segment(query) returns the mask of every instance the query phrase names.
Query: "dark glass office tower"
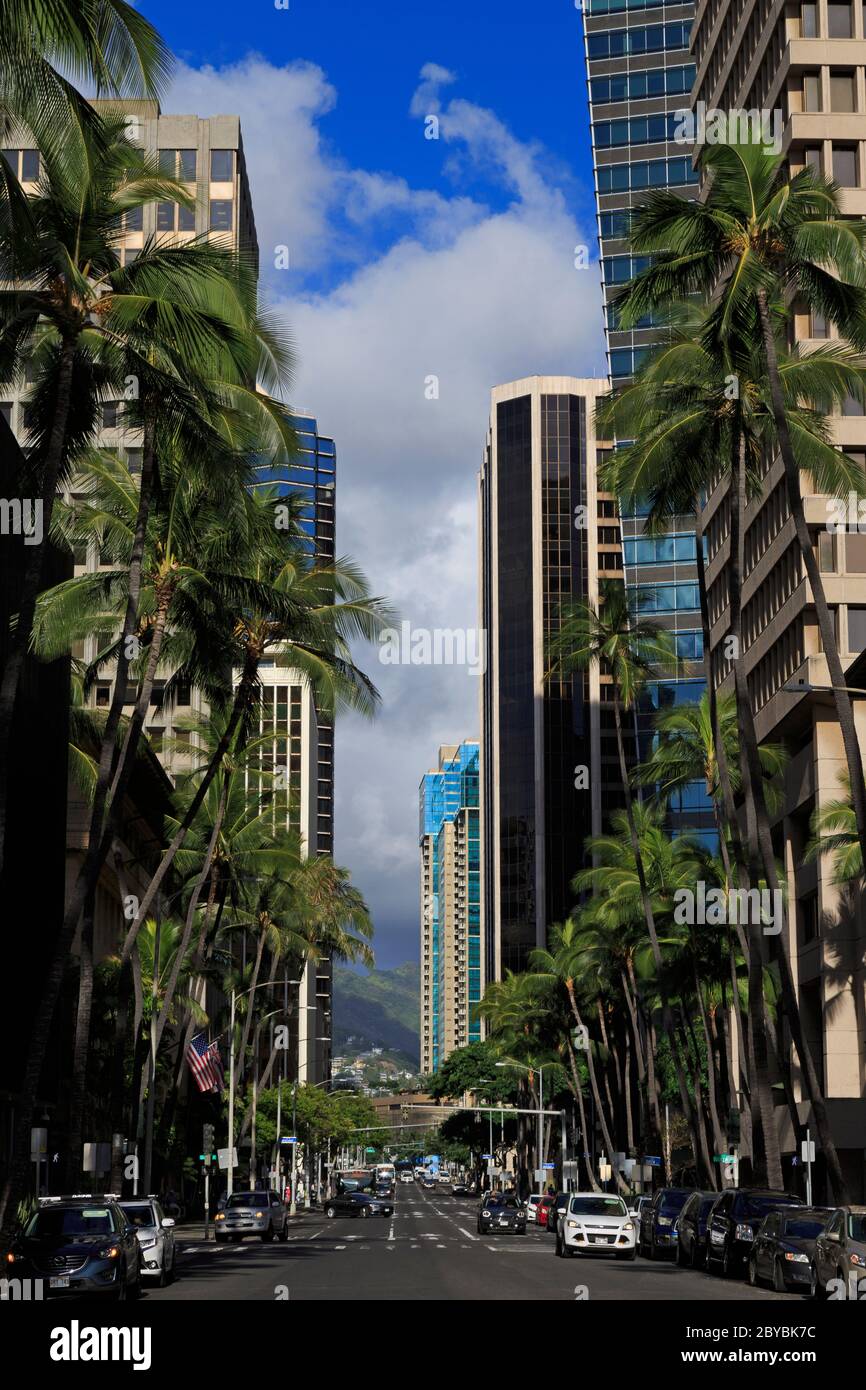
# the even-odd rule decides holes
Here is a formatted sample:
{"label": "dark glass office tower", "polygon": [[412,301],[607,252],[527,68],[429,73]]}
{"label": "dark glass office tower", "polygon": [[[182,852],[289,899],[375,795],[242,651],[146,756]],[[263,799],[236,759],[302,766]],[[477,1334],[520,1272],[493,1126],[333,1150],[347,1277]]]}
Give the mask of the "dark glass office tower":
{"label": "dark glass office tower", "polygon": [[566,683],[547,680],[549,639],[559,626],[561,605],[572,598],[597,598],[599,570],[619,571],[619,530],[606,521],[610,499],[599,497],[596,486],[595,401],[607,391],[606,381],[537,376],[493,389],[490,426],[479,482],[481,623],[486,633],[487,662],[481,689],[481,818],[483,919],[487,979],[525,968],[530,950],[546,943],[549,924],[566,918],[575,901],[570,882],[584,860],[584,839],[600,830],[604,797],[600,755],[600,711],[602,678],[598,670]]}
{"label": "dark glass office tower", "polygon": [[[688,46],[695,5],[651,5],[642,0],[585,0],[585,39],[605,319],[611,382],[615,386],[628,379],[663,332],[663,325],[648,318],[627,332],[619,327],[611,297],[644,263],[629,253],[628,210],[642,202],[650,190],[667,187],[689,198],[697,193],[697,177],[692,166],[691,148],[675,142],[676,112],[688,107],[696,70]],[[652,737],[654,713],[663,706],[697,700],[704,689],[693,519],[685,517],[675,522],[670,534],[657,540],[644,536],[641,515],[622,516],[623,556],[626,580],[641,613],[672,632],[683,665],[675,679],[663,673],[648,688],[636,724],[640,758],[646,756]],[[671,805],[670,828],[690,827],[712,838],[712,810],[701,783],[682,791]]]}

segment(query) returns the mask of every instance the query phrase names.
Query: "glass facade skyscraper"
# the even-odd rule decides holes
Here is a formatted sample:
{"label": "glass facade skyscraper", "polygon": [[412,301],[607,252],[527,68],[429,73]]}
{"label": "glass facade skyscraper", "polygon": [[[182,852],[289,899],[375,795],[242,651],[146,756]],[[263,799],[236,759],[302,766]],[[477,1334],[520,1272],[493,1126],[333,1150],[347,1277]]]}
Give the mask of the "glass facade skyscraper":
{"label": "glass facade skyscraper", "polygon": [[[689,198],[697,195],[697,179],[689,148],[673,140],[678,111],[688,107],[696,69],[688,46],[695,5],[651,4],[644,0],[584,0],[585,42],[605,322],[611,382],[615,386],[627,380],[663,334],[663,323],[648,317],[627,331],[620,326],[612,299],[615,293],[646,262],[631,254],[628,239],[629,210],[641,203],[652,189],[667,188]],[[695,560],[695,537],[692,517],[677,519],[669,535],[654,540],[646,537],[639,507],[636,514],[621,516],[625,582],[640,613],[673,633],[681,665],[674,677],[663,673],[648,687],[636,718],[637,757],[646,757],[653,737],[653,717],[660,708],[700,698],[703,688],[703,649]],[[692,828],[712,839],[712,813],[703,784],[696,784],[682,793],[670,808],[671,829]]]}
{"label": "glass facade skyscraper", "polygon": [[479,743],[470,741],[440,748],[438,767],[423,775],[419,790],[419,840],[421,863],[421,1072],[434,1072],[453,1050],[481,1039],[481,1025],[474,1012],[481,997],[483,976],[480,873],[479,806]]}

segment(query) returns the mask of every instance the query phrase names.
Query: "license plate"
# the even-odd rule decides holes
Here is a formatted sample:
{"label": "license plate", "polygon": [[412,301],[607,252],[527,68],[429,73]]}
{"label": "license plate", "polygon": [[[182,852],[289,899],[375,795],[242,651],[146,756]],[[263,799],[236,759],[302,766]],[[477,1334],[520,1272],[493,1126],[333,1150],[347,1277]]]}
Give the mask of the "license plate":
{"label": "license plate", "polygon": [[70,1280],[68,1276],[57,1276],[49,1278],[49,1287],[58,1289],[70,1287]]}

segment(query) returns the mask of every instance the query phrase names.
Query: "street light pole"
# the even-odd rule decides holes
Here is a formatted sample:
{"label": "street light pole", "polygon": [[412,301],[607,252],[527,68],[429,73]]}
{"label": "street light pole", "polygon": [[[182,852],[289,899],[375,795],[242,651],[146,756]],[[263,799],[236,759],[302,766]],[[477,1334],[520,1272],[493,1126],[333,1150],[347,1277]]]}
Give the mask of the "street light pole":
{"label": "street light pole", "polygon": [[227,1196],[231,1197],[233,1190],[234,1117],[234,1088],[235,1066],[234,1048],[236,993],[234,987],[231,994],[229,1044],[229,1092],[228,1133]]}

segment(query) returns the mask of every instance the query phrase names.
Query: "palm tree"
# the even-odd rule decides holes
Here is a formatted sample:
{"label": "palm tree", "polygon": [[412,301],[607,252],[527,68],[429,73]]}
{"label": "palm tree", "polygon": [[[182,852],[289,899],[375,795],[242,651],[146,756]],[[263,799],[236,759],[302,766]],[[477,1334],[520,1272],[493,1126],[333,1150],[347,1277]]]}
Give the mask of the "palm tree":
{"label": "palm tree", "polygon": [[[817,309],[858,347],[866,346],[866,226],[841,214],[838,186],[808,168],[789,178],[784,157],[771,155],[763,145],[731,143],[702,146],[701,165],[708,178],[707,199],[694,203],[667,191],[653,193],[631,221],[632,245],[636,253],[653,255],[652,264],[638,274],[619,298],[620,318],[626,327],[648,312],[696,294],[714,302],[710,328],[719,343],[748,342],[757,327],[766,358],[766,376],[777,445],[783,461],[787,496],[815,608],[844,743],[859,838],[866,855],[866,796],[862,760],[835,631],[803,506],[800,470],[811,465],[798,455],[796,429],[792,427],[780,365],[776,305],[799,297]],[[862,372],[853,394],[864,400]]]}
{"label": "palm tree", "polygon": [[[167,85],[172,59],[159,33],[133,6],[121,0],[70,0],[62,5],[48,0],[5,0],[0,40],[0,121],[5,145],[11,124],[22,125],[34,135],[38,147],[59,157],[74,138],[98,134],[98,117],[73,82],[95,89],[98,96],[159,97]],[[4,160],[0,173],[0,197],[9,196],[13,177]]]}
{"label": "palm tree", "polygon": [[842,794],[837,799],[823,803],[813,811],[810,824],[812,838],[804,852],[804,862],[813,862],[822,857],[832,856],[834,860],[834,882],[840,884],[862,879],[864,873],[862,853],[848,778],[842,773],[839,778]]}

